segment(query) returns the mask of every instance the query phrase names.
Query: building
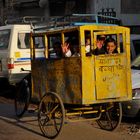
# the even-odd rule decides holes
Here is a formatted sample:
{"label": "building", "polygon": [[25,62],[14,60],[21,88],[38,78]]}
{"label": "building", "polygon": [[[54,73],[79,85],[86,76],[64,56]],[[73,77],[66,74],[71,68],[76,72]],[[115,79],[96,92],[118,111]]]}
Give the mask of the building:
{"label": "building", "polygon": [[74,13],[90,13],[108,15],[115,16],[121,19],[123,25],[133,27],[134,30],[138,31],[137,28],[139,28],[140,24],[139,22],[140,18],[140,1],[136,0],[127,0],[0,0],[0,24],[3,24],[6,19],[11,19],[16,17],[31,16],[39,16],[43,17],[44,16],[46,20],[50,17],[55,16],[59,16],[68,15]]}
{"label": "building", "polygon": [[[49,11],[50,16],[65,15],[73,13],[87,13],[100,14],[113,16],[119,18],[121,21],[122,25],[131,27],[132,30],[131,31],[136,33],[140,33],[140,11],[140,1],[136,0],[127,0],[127,3],[126,0],[85,0],[87,1],[83,0],[40,0],[40,2],[42,5],[41,7],[45,9],[46,6],[46,10],[44,10],[44,16],[47,12],[48,13],[48,7],[50,8]],[[47,15],[48,18],[48,14]]]}
{"label": "building", "polygon": [[42,7],[41,9],[39,5],[39,0],[13,0],[13,7],[15,11],[18,11],[20,17],[27,16],[43,16],[44,14]]}
{"label": "building", "polygon": [[113,9],[114,12],[115,10],[116,16],[116,17],[120,18],[122,23],[122,25],[126,26],[131,27],[131,32],[134,33],[140,33],[140,21],[139,23],[140,17],[140,1],[136,0],[127,0],[127,3],[126,0],[90,0],[93,2],[94,8],[91,8],[91,12],[94,13],[102,12],[102,10],[106,11],[108,9]]}
{"label": "building", "polygon": [[5,23],[5,21],[14,20],[12,19],[16,20],[17,18],[17,21],[20,17],[29,16],[40,16],[40,17],[44,16],[44,11],[41,7],[40,9],[39,2],[39,0],[0,0],[0,25],[6,24]]}

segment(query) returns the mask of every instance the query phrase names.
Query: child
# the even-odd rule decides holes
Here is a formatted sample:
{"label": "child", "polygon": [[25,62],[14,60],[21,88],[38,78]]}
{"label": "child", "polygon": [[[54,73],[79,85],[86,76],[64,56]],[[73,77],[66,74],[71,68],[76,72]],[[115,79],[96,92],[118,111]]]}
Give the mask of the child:
{"label": "child", "polygon": [[109,54],[118,53],[117,49],[117,45],[116,41],[112,38],[108,38],[106,41],[105,45],[106,47],[106,53]]}
{"label": "child", "polygon": [[93,50],[93,54],[96,55],[105,54],[105,50],[104,45],[105,39],[106,37],[102,35],[101,36],[97,36],[96,49]]}

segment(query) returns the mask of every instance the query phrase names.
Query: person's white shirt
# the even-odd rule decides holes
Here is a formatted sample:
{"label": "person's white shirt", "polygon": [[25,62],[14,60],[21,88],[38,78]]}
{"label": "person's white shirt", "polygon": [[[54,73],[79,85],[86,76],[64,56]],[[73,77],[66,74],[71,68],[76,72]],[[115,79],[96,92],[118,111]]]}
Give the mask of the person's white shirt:
{"label": "person's white shirt", "polygon": [[89,53],[90,51],[90,45],[86,45],[85,51],[87,52],[85,53]]}
{"label": "person's white shirt", "polygon": [[71,57],[72,55],[72,54],[70,50],[69,50],[65,53],[65,57]]}

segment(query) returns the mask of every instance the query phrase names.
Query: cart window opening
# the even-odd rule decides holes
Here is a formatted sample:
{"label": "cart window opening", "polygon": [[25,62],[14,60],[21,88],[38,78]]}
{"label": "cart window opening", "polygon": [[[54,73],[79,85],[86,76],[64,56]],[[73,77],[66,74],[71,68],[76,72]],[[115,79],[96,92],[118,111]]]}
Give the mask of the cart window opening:
{"label": "cart window opening", "polygon": [[41,36],[33,36],[33,44],[35,49],[34,54],[35,52],[34,56],[35,54],[35,58],[40,58],[38,59],[43,58],[45,58],[45,36],[43,35]]}
{"label": "cart window opening", "polygon": [[53,58],[51,59],[56,58],[62,58],[62,54],[61,41],[62,39],[60,38],[62,38],[60,33],[56,34],[48,35],[48,45],[49,49],[48,47],[49,51],[49,58]]}
{"label": "cart window opening", "polygon": [[124,43],[122,38],[122,34],[100,34],[102,35],[97,35],[96,38],[96,45],[94,47],[93,54],[96,55],[108,54],[112,54],[123,53],[124,51]]}
{"label": "cart window opening", "polygon": [[[119,34],[115,34],[107,35],[105,43],[107,43],[105,45],[106,49],[106,53],[109,54],[109,45],[107,44],[109,40],[111,42],[113,43],[109,43],[113,45],[111,47],[110,45],[110,50],[111,52],[110,53],[114,54],[117,53],[123,53],[124,51],[124,47],[123,36],[120,32]],[[113,47],[114,45],[114,49]]]}
{"label": "cart window opening", "polygon": [[89,31],[85,31],[85,52],[86,56],[91,56],[91,32]]}
{"label": "cart window opening", "polygon": [[124,45],[125,43],[123,41],[123,36],[124,35],[120,34],[119,34],[118,38],[119,36],[118,41],[118,51],[121,53],[125,52],[124,51]]}
{"label": "cart window opening", "polygon": [[29,49],[30,47],[30,34],[28,33],[19,33],[18,36],[18,48],[23,49]]}
{"label": "cart window opening", "polygon": [[3,50],[8,48],[10,36],[10,30],[1,30],[0,33],[0,50]]}
{"label": "cart window opening", "polygon": [[79,57],[80,55],[80,49],[79,45],[80,47],[79,38],[79,32],[77,31],[70,31],[72,32],[68,32],[64,33],[64,44],[62,44],[62,51],[64,56],[67,57]]}
{"label": "cart window opening", "polygon": [[34,44],[36,49],[45,48],[45,37],[43,36],[35,36],[33,39]]}

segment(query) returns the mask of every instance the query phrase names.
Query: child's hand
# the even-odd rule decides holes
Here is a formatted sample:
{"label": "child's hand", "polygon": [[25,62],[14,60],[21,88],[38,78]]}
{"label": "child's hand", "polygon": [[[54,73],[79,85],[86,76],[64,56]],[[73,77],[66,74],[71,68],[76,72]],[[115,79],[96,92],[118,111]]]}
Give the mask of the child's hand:
{"label": "child's hand", "polygon": [[69,43],[63,43],[65,44],[61,45],[63,53],[67,53],[69,49]]}

